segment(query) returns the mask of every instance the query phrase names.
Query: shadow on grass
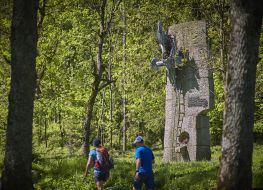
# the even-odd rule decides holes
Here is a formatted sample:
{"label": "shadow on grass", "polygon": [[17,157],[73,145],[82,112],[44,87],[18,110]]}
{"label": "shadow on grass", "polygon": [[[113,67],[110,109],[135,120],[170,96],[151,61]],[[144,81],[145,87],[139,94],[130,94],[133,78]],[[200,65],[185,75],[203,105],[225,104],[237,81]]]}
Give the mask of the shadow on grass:
{"label": "shadow on grass", "polygon": [[111,175],[109,179],[105,185],[105,189],[118,190],[132,189],[133,180],[135,172],[135,161],[133,164],[132,160],[128,160],[116,160],[114,169],[111,170]]}
{"label": "shadow on grass", "polygon": [[[174,163],[170,164],[158,163],[154,165],[155,187],[156,190],[170,190],[183,189],[181,190],[190,189],[210,189],[215,186],[217,177],[218,169],[218,165],[212,166],[212,162],[206,165],[203,163],[187,164],[189,163]],[[129,160],[117,160],[114,168],[111,172],[110,178],[106,184],[105,189],[117,190],[121,190],[132,189],[133,181],[135,173],[135,161],[131,159]]]}
{"label": "shadow on grass", "polygon": [[69,187],[71,183],[79,181],[83,181],[83,175],[86,162],[85,158],[82,157],[84,156],[80,156],[76,156],[59,158],[58,157],[50,159],[39,159],[33,163],[33,179],[34,183],[38,190],[39,189],[71,189],[67,187],[61,188],[64,186],[61,184],[67,184],[68,187]]}
{"label": "shadow on grass", "polygon": [[211,168],[207,170],[207,169],[203,171],[199,171],[199,169],[198,168],[196,172],[193,167],[193,171],[183,172],[181,173],[175,170],[174,172],[167,170],[163,172],[157,173],[155,175],[155,181],[156,189],[163,190],[169,190],[173,189],[176,190],[183,189],[181,190],[188,189],[210,189],[215,186],[217,177],[218,169],[217,165]]}

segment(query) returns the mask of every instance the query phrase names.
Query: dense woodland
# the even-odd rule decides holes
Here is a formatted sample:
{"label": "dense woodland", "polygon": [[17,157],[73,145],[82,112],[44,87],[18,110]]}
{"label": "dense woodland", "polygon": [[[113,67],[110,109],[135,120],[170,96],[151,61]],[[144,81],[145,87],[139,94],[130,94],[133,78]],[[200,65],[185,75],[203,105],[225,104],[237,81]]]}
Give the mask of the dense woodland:
{"label": "dense woodland", "polygon": [[[157,22],[161,19],[166,29],[173,24],[197,20],[206,20],[209,50],[209,69],[213,70],[215,106],[210,112],[210,130],[212,150],[214,161],[201,163],[179,163],[170,167],[181,171],[174,175],[170,169],[168,179],[178,178],[186,174],[192,174],[186,168],[192,167],[196,178],[198,171],[207,178],[212,177],[210,182],[196,185],[194,189],[201,189],[216,186],[217,174],[219,165],[218,160],[223,130],[223,118],[225,95],[224,86],[227,82],[227,66],[229,60],[231,45],[230,35],[231,31],[231,22],[230,15],[231,3],[227,0],[157,0],[129,0],[74,0],[39,0],[38,4],[31,3],[33,8],[37,7],[36,18],[30,17],[28,25],[36,19],[35,32],[34,38],[36,50],[26,44],[20,47],[26,51],[35,52],[36,60],[35,68],[17,68],[15,72],[11,72],[13,50],[11,44],[17,43],[11,39],[11,34],[19,31],[12,31],[13,7],[13,1],[7,0],[0,0],[0,152],[0,172],[4,167],[4,154],[6,150],[6,146],[8,119],[8,112],[11,108],[8,98],[13,99],[10,90],[12,73],[17,76],[26,75],[32,83],[33,91],[23,94],[29,98],[33,95],[34,99],[32,138],[32,156],[34,174],[33,179],[36,189],[59,189],[56,184],[62,189],[73,189],[71,180],[81,189],[93,189],[92,178],[87,182],[83,182],[81,177],[85,162],[84,154],[88,152],[93,138],[99,136],[102,140],[103,144],[111,150],[113,155],[123,155],[122,161],[117,159],[116,163],[133,164],[132,142],[137,135],[144,135],[146,144],[156,150],[160,164],[156,168],[161,173],[164,166],[161,162],[164,134],[165,112],[165,95],[166,73],[165,68],[155,71],[150,68],[150,62],[153,57],[161,58],[161,52],[155,35]],[[263,120],[263,35],[261,30],[256,71],[256,76],[253,138],[258,156],[262,156]],[[116,181],[110,180],[108,189],[128,189],[131,182],[123,176],[125,172],[132,176],[131,166],[120,168],[113,169]],[[253,182],[254,186],[263,186],[259,179],[263,174],[260,170],[263,166],[262,157],[256,157],[254,168],[257,172]],[[177,182],[173,184],[159,174],[156,179],[158,185],[165,181],[167,186],[158,186],[159,189],[171,189],[175,186],[185,189],[192,189]],[[27,101],[21,102],[19,111],[23,114],[18,121],[22,121],[30,111],[30,106],[26,108]],[[61,177],[61,181],[52,181],[56,171]],[[22,88],[30,89],[30,83],[25,83]],[[21,28],[21,33],[29,32]],[[118,178],[125,178],[123,181],[118,181]],[[26,137],[31,132],[24,132]],[[185,183],[192,183],[189,178]],[[18,99],[23,96],[14,96]],[[60,168],[65,167],[65,172]],[[55,167],[59,170],[52,171]],[[66,185],[63,187],[63,179]]]}

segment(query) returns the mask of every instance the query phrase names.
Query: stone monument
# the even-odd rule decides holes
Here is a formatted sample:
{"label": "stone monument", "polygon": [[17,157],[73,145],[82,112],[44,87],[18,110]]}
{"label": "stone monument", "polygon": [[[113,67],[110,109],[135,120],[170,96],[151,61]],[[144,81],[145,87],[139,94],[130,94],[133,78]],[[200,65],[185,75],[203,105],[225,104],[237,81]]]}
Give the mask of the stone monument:
{"label": "stone monument", "polygon": [[159,62],[155,57],[150,64],[154,68],[162,66],[166,66],[167,74],[165,114],[164,154],[162,158],[166,161],[180,161],[209,160],[211,156],[210,147],[209,118],[207,115],[208,111],[214,106],[213,79],[211,70],[208,67],[208,52],[206,26],[206,21],[193,21],[187,23],[177,24],[168,28],[168,33],[162,32],[162,24],[158,22],[157,37],[162,50],[162,58]]}

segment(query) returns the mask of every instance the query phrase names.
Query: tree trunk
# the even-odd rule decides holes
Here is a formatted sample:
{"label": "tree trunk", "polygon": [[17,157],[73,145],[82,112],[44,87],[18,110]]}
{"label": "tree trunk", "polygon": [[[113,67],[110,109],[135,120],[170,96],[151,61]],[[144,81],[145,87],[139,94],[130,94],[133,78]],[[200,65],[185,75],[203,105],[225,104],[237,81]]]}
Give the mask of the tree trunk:
{"label": "tree trunk", "polygon": [[[109,87],[110,101],[110,147],[111,149],[113,145],[112,141],[113,135],[113,92],[112,85],[111,83]],[[109,56],[110,54],[109,58],[108,73],[108,80],[111,81],[112,81],[112,61],[113,51],[112,40],[111,29],[110,31],[110,38],[109,47],[110,45],[109,50]]]}
{"label": "tree trunk", "polygon": [[44,137],[45,143],[45,147],[48,147],[48,143],[47,130],[47,124],[48,126],[47,121],[47,120],[48,119],[44,118]]}
{"label": "tree trunk", "polygon": [[122,137],[122,151],[124,152],[126,151],[127,137],[126,132],[127,128],[126,123],[126,100],[124,95],[123,102],[123,127],[122,134],[123,132]]}
{"label": "tree trunk", "polygon": [[84,125],[84,150],[84,154],[87,158],[88,157],[89,151],[89,144],[90,138],[89,140],[90,134],[90,128],[93,115],[93,110],[96,98],[99,91],[98,89],[100,81],[95,79],[94,84],[93,82],[93,87],[92,92],[89,98],[87,106],[87,110]]}
{"label": "tree trunk", "polygon": [[84,126],[84,147],[83,151],[85,156],[87,157],[89,152],[89,144],[90,128],[93,115],[93,110],[96,99],[97,96],[100,90],[99,86],[101,82],[103,70],[103,64],[102,57],[103,49],[104,39],[106,35],[105,28],[105,12],[107,1],[108,0],[102,0],[99,12],[100,20],[100,29],[98,45],[97,56],[97,61],[96,66],[92,67],[95,69],[93,70],[94,76],[94,81],[92,85],[92,91],[90,97],[88,101],[86,114]]}
{"label": "tree trunk", "polygon": [[219,12],[220,22],[219,20],[220,24],[220,35],[219,33],[220,37],[220,60],[223,73],[223,81],[225,81],[226,70],[225,57],[225,30],[224,26],[225,20],[224,12],[225,6],[225,0],[222,0],[222,3],[220,0],[220,7],[218,11]]}
{"label": "tree trunk", "polygon": [[[112,86],[111,83],[109,88],[110,90],[110,146],[112,149],[113,144],[112,140],[113,136],[113,101],[112,90]],[[111,81],[111,68],[109,71],[110,79]],[[112,67],[110,66],[109,66],[110,68]]]}
{"label": "tree trunk", "polygon": [[122,78],[123,92],[123,96],[122,100],[123,106],[123,126],[122,135],[123,139],[122,146],[122,151],[126,151],[126,133],[127,127],[126,122],[126,96],[125,87],[126,63],[126,21],[125,4],[125,0],[123,0],[122,20],[123,22],[124,27],[123,32],[123,74]]}
{"label": "tree trunk", "polygon": [[229,189],[233,190],[252,189],[252,171],[251,167],[252,163],[253,137],[252,130],[253,132],[255,84],[257,57],[258,59],[258,52],[260,32],[262,21],[262,10],[258,10],[263,8],[262,1],[233,0],[231,6],[231,22],[232,26],[231,34],[230,57],[229,63],[227,68],[226,81],[226,91],[224,117],[222,147],[222,154],[220,171],[218,189]]}
{"label": "tree trunk", "polygon": [[62,149],[64,146],[64,142],[65,130],[63,124],[61,115],[61,111],[59,109],[58,112],[58,123],[60,130],[60,136],[61,140],[60,145]]}
{"label": "tree trunk", "polygon": [[41,123],[42,119],[40,114],[38,117],[38,123],[37,121],[38,125],[38,145],[40,145],[42,136],[42,121]]}
{"label": "tree trunk", "polygon": [[31,169],[32,167],[32,128],[33,108],[36,80],[35,64],[37,41],[37,14],[38,0],[25,0],[23,1],[13,1],[13,12],[11,32],[11,87],[9,97],[9,105],[8,120],[6,138],[6,147],[5,151],[4,168],[2,178],[2,190],[33,189]]}
{"label": "tree trunk", "polygon": [[105,87],[102,94],[102,99],[101,104],[102,102],[101,109],[101,116],[99,125],[100,133],[100,137],[102,145],[104,145],[105,141],[104,136],[105,138],[104,131],[104,109],[105,93]]}
{"label": "tree trunk", "polygon": [[87,156],[89,151],[89,143],[90,127],[93,113],[93,109],[98,92],[114,81],[107,81],[106,83],[102,84],[101,85],[103,71],[105,66],[103,63],[102,55],[103,53],[103,46],[105,39],[105,38],[108,33],[111,26],[111,23],[115,13],[119,5],[120,1],[113,1],[113,4],[111,8],[110,17],[109,17],[107,22],[105,21],[106,17],[105,13],[107,4],[107,0],[103,0],[97,3],[101,4],[99,6],[95,6],[96,11],[99,13],[100,21],[99,20],[100,26],[100,30],[98,44],[97,58],[96,67],[94,61],[93,63],[93,67],[94,81],[92,85],[92,90],[91,95],[88,101],[87,108],[86,116],[84,126],[84,148],[83,150],[85,155]]}

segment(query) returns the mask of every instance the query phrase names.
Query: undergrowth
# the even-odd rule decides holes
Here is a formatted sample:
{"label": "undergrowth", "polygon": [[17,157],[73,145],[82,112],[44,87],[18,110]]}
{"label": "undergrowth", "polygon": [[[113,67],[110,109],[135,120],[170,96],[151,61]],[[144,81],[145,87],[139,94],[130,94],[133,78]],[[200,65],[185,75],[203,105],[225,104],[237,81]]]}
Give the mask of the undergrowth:
{"label": "undergrowth", "polygon": [[[211,161],[188,162],[166,163],[162,162],[162,151],[158,150],[154,152],[156,160],[154,165],[155,183],[156,190],[186,190],[197,189],[204,190],[216,187],[219,165],[220,147],[212,147],[212,157]],[[38,190],[71,190],[76,189],[91,190],[95,189],[95,184],[92,171],[90,171],[89,176],[84,179],[83,175],[86,162],[85,158],[79,153],[71,156],[64,154],[64,156],[56,156],[53,159],[52,155],[38,156],[33,163],[35,188]],[[132,189],[133,178],[135,173],[135,163],[133,150],[124,154],[120,152],[110,152],[113,155],[115,163],[115,168],[111,170],[111,174],[109,179],[105,185],[105,190],[125,190]],[[263,147],[255,144],[253,158],[253,187],[263,187]]]}

